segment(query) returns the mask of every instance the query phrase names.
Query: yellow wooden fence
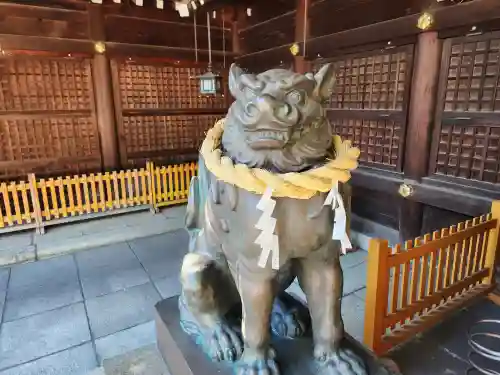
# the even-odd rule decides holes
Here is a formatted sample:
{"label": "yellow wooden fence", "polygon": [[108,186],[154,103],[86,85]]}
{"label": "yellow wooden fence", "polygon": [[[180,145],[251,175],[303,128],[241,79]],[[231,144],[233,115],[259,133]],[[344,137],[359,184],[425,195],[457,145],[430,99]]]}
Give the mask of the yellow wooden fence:
{"label": "yellow wooden fence", "polygon": [[367,292],[365,316],[364,341],[376,354],[381,355],[410,338],[442,320],[444,316],[480,296],[489,293],[494,287],[494,267],[500,232],[500,200],[492,203],[491,213],[427,235],[391,248],[386,240],[374,239],[370,242],[368,258]]}
{"label": "yellow wooden fence", "polygon": [[150,209],[156,212],[159,207],[186,202],[191,178],[197,173],[197,163],[166,166],[156,166],[150,162],[144,168],[108,173],[102,173],[45,179],[37,179],[34,174],[30,174],[27,181],[4,183],[0,183],[0,231],[9,231],[36,228],[42,234],[45,226],[75,220],[80,220],[99,215],[118,213],[132,209]]}

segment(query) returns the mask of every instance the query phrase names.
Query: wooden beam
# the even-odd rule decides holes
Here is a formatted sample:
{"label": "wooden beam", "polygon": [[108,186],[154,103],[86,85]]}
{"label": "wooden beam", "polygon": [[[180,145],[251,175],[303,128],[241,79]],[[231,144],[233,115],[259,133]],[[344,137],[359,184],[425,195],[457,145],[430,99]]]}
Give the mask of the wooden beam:
{"label": "wooden beam", "polygon": [[[432,133],[433,115],[436,105],[436,95],[439,77],[439,72],[442,49],[442,44],[436,31],[419,34],[417,42],[410,98],[409,118],[407,131],[404,164],[403,170],[405,178],[418,181],[427,175],[429,160],[430,145],[432,140]],[[403,241],[420,236],[423,223],[424,205],[419,202],[401,198],[400,203],[399,226],[400,239]]]}
{"label": "wooden beam", "polygon": [[[153,45],[142,45],[125,43],[107,42],[106,45],[107,47],[108,55],[113,56],[138,57],[161,57],[182,60],[195,61],[195,50],[191,48],[173,47],[169,47]],[[198,54],[201,62],[208,62],[209,51],[205,49],[198,49]],[[224,51],[212,50],[212,59],[216,62],[223,60]],[[225,52],[228,61],[232,61],[235,56],[233,52]]]}
{"label": "wooden beam", "polygon": [[[301,41],[309,40],[309,33],[310,29],[309,24],[309,16],[310,0],[296,0],[297,4],[297,7],[295,19],[295,42],[297,43]],[[301,73],[305,73],[309,71],[311,66],[310,62],[306,60],[305,55],[306,57],[306,44],[302,43],[302,47],[298,55],[294,56],[294,67],[296,72]]]}
{"label": "wooden beam", "polygon": [[412,145],[406,149],[404,168],[404,175],[409,178],[418,180],[427,175],[431,137],[431,131],[436,103],[437,91],[442,50],[442,43],[436,31],[419,34],[416,50],[410,98],[411,98],[409,111],[408,128],[406,138],[406,145]]}
{"label": "wooden beam", "polygon": [[10,16],[25,17],[44,18],[64,21],[71,17],[75,15],[85,15],[86,11],[81,10],[77,10],[58,8],[52,8],[34,5],[25,5],[21,4],[0,2],[0,16]]}
{"label": "wooden beam", "polygon": [[94,4],[88,4],[88,34],[90,39],[94,41],[105,41],[106,39],[105,26],[105,22],[102,7]]}
{"label": "wooden beam", "polygon": [[[413,14],[408,16],[398,18],[361,27],[327,35],[312,38],[307,41],[306,57],[311,60],[316,59],[318,54],[324,57],[330,56],[340,50],[355,46],[372,44],[415,36],[423,32],[416,26],[420,14]],[[500,19],[500,8],[497,0],[476,0],[444,7],[440,7],[433,11],[434,23],[430,31],[440,31],[466,25],[472,25]],[[251,53],[251,56],[269,52],[274,49],[280,49],[288,47],[286,44],[268,49]]]}
{"label": "wooden beam", "polygon": [[[110,62],[105,52],[95,52],[92,67],[92,71],[94,90],[96,116],[98,127],[103,164],[105,170],[115,170],[119,168],[118,142],[117,129],[115,117],[115,110],[110,67]],[[88,8],[89,16],[89,36],[96,42],[104,42],[106,38],[104,24],[104,17],[101,6],[89,4]]]}
{"label": "wooden beam", "polygon": [[93,53],[93,43],[88,40],[73,39],[31,36],[4,34],[0,34],[0,43],[3,49],[7,51],[18,51],[22,50],[29,51],[49,51],[55,53],[59,53],[76,54],[80,53],[89,54]]}
{"label": "wooden beam", "polygon": [[246,13],[246,8],[241,6],[233,7],[234,11],[233,18],[231,26],[232,36],[231,34],[232,40],[232,50],[235,55],[241,55],[245,51],[245,47],[243,42],[239,34],[240,30],[246,27],[247,16]]}
{"label": "wooden beam", "polygon": [[[420,13],[398,18],[332,34],[318,37],[310,39],[307,43],[308,50],[307,55],[310,58],[314,58],[319,54],[323,55],[325,50],[336,50],[356,45],[360,45],[374,43],[384,40],[388,41],[413,35],[423,32],[416,26]],[[500,19],[500,6],[498,6],[498,0],[475,0],[473,1],[444,7],[440,7],[432,11],[434,18],[434,22],[432,26],[428,31],[439,31],[461,26],[466,25],[472,25],[497,19]]]}
{"label": "wooden beam", "polygon": [[[415,181],[411,182],[414,191],[411,197],[408,199],[446,210],[459,213],[470,216],[478,216],[483,214],[489,210],[492,200],[500,199],[500,192],[491,190],[486,190],[474,188],[470,188],[453,183],[447,183],[440,181],[434,177],[424,177],[421,182]],[[369,186],[371,190],[392,194],[396,194],[401,183],[406,182],[401,174],[393,172],[377,170],[365,167],[360,167],[352,172],[352,177],[351,182],[354,187],[364,187]],[[462,202],[458,206],[457,202]]]}

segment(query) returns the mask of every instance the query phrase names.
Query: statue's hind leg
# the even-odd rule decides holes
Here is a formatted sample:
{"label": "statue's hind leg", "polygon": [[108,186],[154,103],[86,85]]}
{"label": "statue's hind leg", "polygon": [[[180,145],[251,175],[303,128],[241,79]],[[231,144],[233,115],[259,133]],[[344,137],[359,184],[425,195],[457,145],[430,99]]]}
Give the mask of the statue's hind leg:
{"label": "statue's hind leg", "polygon": [[[205,255],[194,253],[188,253],[184,259],[181,271],[182,294],[179,300],[182,328],[195,339],[198,345],[202,346],[206,353],[215,361],[236,361],[242,353],[242,344],[238,333],[228,321],[226,317],[227,312],[238,303],[237,295],[231,290],[232,278],[209,257]],[[217,295],[226,290],[225,295]]]}

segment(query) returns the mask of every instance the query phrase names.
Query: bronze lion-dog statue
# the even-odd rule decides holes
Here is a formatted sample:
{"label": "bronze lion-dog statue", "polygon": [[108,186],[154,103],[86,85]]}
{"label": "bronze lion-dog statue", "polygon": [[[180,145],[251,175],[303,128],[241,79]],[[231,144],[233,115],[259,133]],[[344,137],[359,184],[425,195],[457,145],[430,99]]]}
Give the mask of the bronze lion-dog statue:
{"label": "bronze lion-dog statue", "polygon": [[[272,333],[291,338],[297,337],[305,333],[308,318],[294,307],[293,298],[285,292],[296,276],[307,298],[314,344],[314,356],[317,373],[323,375],[367,375],[364,363],[351,351],[340,346],[344,331],[341,313],[341,302],[343,277],[339,259],[340,241],[331,240],[335,213],[324,204],[327,193],[317,193],[309,199],[277,197],[273,216],[276,220],[276,233],[279,238],[279,267],[272,267],[270,260],[264,267],[257,265],[262,249],[254,242],[261,232],[254,226],[263,214],[256,207],[262,196],[217,179],[206,166],[201,154],[198,174],[191,183],[185,224],[190,234],[190,251],[184,258],[181,273],[182,292],[179,302],[182,326],[213,360],[235,362],[234,370],[237,375],[279,375],[280,371],[270,340]],[[229,72],[229,89],[235,99],[226,116],[221,141],[221,153],[234,163],[275,173],[302,172],[316,168],[332,158],[332,132],[322,104],[330,97],[335,78],[333,66],[326,64],[315,74],[298,74],[288,70],[275,69],[256,75],[245,73],[233,63]],[[236,305],[241,307],[241,321],[230,322],[226,316]]]}

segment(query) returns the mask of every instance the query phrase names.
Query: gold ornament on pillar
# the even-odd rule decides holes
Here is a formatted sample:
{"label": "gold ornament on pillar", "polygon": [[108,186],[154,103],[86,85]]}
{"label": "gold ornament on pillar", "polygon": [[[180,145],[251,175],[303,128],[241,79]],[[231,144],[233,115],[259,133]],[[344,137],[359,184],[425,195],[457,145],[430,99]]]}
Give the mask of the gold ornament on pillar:
{"label": "gold ornament on pillar", "polygon": [[398,192],[403,198],[407,198],[413,194],[414,190],[412,186],[408,184],[404,183],[402,184],[401,184],[398,190]]}
{"label": "gold ornament on pillar", "polygon": [[434,18],[432,14],[427,12],[423,12],[418,19],[417,23],[417,27],[422,30],[427,30],[431,28],[433,26],[434,22]]}
{"label": "gold ornament on pillar", "polygon": [[292,55],[297,56],[300,51],[300,48],[298,44],[297,43],[293,43],[295,44],[291,45],[289,49]]}
{"label": "gold ornament on pillar", "polygon": [[94,44],[94,49],[98,54],[102,54],[106,51],[106,47],[104,42],[99,41]]}

